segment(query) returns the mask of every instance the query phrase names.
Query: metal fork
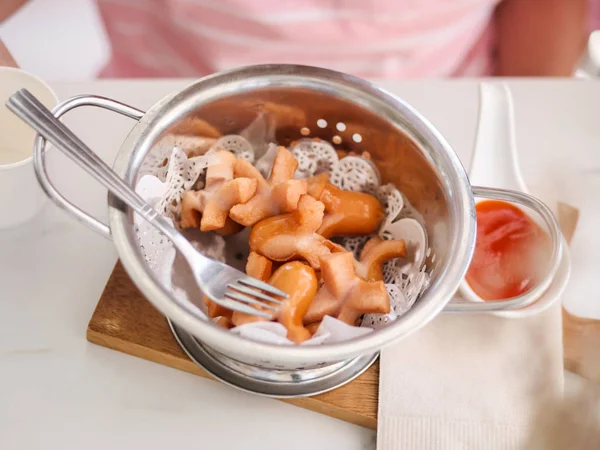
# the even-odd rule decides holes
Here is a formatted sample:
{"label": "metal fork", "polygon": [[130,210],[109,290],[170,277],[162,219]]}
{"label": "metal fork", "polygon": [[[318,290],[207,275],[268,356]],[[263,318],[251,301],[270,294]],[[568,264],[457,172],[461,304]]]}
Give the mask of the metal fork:
{"label": "metal fork", "polygon": [[29,92],[25,89],[21,89],[10,97],[6,106],[26,123],[90,174],[113,194],[120,199],[171,240],[175,247],[186,259],[201,290],[214,302],[228,309],[270,319],[274,318],[282,302],[278,297],[285,299],[288,294],[268,284],[251,277],[236,269],[218,261],[213,260],[199,253],[187,239],[150,205],[124,182],[120,177]]}

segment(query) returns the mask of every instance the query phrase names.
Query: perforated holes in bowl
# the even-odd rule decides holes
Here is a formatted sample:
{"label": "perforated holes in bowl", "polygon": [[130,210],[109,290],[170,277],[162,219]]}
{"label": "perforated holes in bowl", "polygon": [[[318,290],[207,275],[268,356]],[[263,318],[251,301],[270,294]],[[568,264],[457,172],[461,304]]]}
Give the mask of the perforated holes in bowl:
{"label": "perforated holes in bowl", "polygon": [[323,128],[327,127],[328,124],[326,120],[324,119],[318,119],[317,121],[317,125],[319,128]]}
{"label": "perforated holes in bowl", "polygon": [[332,137],[332,141],[333,143],[338,145],[341,144],[342,140],[342,138],[340,136],[336,135]]}
{"label": "perforated holes in bowl", "polygon": [[344,123],[340,122],[339,121],[336,125],[336,129],[341,132],[344,132],[346,129],[346,125]]}
{"label": "perforated holes in bowl", "polygon": [[352,138],[354,142],[358,143],[362,142],[362,136],[360,134],[356,133],[354,134],[353,134]]}
{"label": "perforated holes in bowl", "polygon": [[306,136],[308,136],[310,133],[310,129],[306,127],[304,127],[300,129],[300,131],[301,135]]}

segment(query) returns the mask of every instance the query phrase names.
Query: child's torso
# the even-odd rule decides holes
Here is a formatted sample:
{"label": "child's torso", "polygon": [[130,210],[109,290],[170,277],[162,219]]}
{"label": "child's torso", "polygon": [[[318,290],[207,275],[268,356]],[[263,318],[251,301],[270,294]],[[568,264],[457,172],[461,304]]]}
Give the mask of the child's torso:
{"label": "child's torso", "polygon": [[176,77],[197,76],[242,65],[265,63],[293,63],[320,66],[369,78],[389,78],[427,76],[447,76],[457,74],[484,74],[490,72],[492,40],[489,26],[496,0],[323,0],[97,0],[113,49],[113,58],[103,75],[125,77]]}

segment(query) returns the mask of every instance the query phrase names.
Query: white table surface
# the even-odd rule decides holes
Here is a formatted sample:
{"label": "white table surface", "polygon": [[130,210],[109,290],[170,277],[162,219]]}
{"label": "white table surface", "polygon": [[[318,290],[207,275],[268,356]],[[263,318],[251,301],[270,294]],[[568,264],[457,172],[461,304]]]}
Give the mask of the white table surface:
{"label": "white table surface", "polygon": [[[185,445],[195,448],[292,449],[362,449],[375,447],[372,431],[273,400],[243,394],[221,384],[90,344],[85,339],[86,326],[116,260],[116,253],[111,243],[75,222],[50,203],[34,221],[18,229],[0,231],[0,449],[50,449],[162,449]],[[549,202],[562,200],[581,208],[580,224],[572,246],[573,274],[565,296],[565,304],[573,313],[600,318],[600,298],[592,283],[600,272],[600,162],[600,82],[516,80],[510,82],[515,98],[518,142],[525,179],[534,194]],[[477,81],[432,82],[398,82],[385,87],[406,99],[429,118],[447,138],[467,166],[473,145],[478,105]],[[140,108],[147,108],[163,96],[188,84],[185,80],[168,81],[119,81],[53,85],[61,99],[78,94],[96,94],[112,97]],[[65,121],[108,162],[112,160],[133,122],[110,112],[87,109],[72,113]],[[106,193],[94,181],[59,154],[51,154],[51,172],[68,197],[98,217],[106,218]]]}

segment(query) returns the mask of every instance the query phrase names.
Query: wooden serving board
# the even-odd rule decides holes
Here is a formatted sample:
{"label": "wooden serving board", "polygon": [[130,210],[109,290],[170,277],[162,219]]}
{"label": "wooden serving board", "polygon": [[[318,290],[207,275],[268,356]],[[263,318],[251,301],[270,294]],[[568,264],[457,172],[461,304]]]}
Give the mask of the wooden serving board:
{"label": "wooden serving board", "polygon": [[[121,264],[117,263],[88,326],[87,338],[90,342],[161,364],[209,378],[211,377],[189,359],[180,347],[173,336],[166,320],[141,294],[130,279]],[[379,373],[379,362],[377,362],[362,375],[348,384],[330,392],[309,398],[282,400],[292,404],[375,430],[377,423]],[[577,317],[563,310],[564,351],[565,367],[588,378],[594,378],[600,382],[600,356],[590,352],[600,346],[600,321]],[[569,234],[563,226],[564,233],[570,241],[576,218]],[[559,208],[559,220],[562,215]]]}
{"label": "wooden serving board", "polygon": [[[87,339],[91,342],[138,357],[208,378],[211,377],[189,359],[176,341],[165,318],[143,296],[130,279],[119,261],[114,269],[88,326]],[[333,391],[309,398],[287,399],[283,401],[356,424],[375,429],[377,422],[377,413],[379,369],[377,362],[364,373],[352,382]]]}

